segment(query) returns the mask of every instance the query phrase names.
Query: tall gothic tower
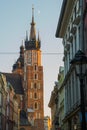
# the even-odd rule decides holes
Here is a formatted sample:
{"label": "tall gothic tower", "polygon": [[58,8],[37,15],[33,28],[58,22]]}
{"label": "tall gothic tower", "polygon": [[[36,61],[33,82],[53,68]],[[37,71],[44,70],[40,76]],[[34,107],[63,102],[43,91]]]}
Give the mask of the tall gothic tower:
{"label": "tall gothic tower", "polygon": [[26,31],[25,47],[22,45],[20,48],[20,55],[16,62],[13,66],[13,73],[16,73],[21,75],[23,80],[24,96],[23,95],[21,101],[22,103],[21,108],[25,110],[27,113],[29,123],[30,121],[31,126],[35,126],[35,130],[43,130],[44,128],[44,97],[43,80],[43,66],[41,64],[41,52],[40,48],[41,46],[41,42],[39,36],[39,32],[38,35],[37,39],[36,37],[36,32],[34,18],[34,8],[32,8],[32,19],[30,31],[30,37]]}
{"label": "tall gothic tower", "polygon": [[24,58],[24,78],[26,89],[25,94],[26,92],[26,99],[25,104],[28,114],[28,118],[31,123],[38,126],[39,127],[43,128],[44,111],[44,105],[43,96],[44,98],[43,91],[44,93],[43,86],[43,66],[41,64],[41,52],[40,48],[41,46],[41,42],[39,37],[39,33],[38,32],[38,37],[36,40],[36,32],[34,18],[34,8],[32,8],[32,19],[30,31],[30,35],[28,39],[28,34],[26,33],[25,47]]}

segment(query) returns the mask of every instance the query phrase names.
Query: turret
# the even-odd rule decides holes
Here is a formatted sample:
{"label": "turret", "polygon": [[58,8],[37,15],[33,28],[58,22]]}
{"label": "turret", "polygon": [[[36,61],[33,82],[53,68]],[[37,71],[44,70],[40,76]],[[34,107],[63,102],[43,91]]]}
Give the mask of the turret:
{"label": "turret", "polygon": [[19,68],[23,68],[24,66],[24,49],[23,42],[22,40],[22,45],[20,47],[20,56],[19,57],[13,66],[13,71],[17,70]]}

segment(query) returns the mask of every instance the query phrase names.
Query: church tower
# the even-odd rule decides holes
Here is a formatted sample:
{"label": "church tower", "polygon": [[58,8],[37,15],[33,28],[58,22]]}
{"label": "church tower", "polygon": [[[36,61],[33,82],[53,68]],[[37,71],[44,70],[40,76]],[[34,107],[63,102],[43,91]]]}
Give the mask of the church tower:
{"label": "church tower", "polygon": [[37,39],[36,37],[36,32],[34,18],[34,8],[32,8],[32,19],[30,31],[30,35],[28,37],[28,33],[26,31],[25,47],[24,56],[24,75],[25,91],[25,107],[27,111],[28,115],[28,118],[32,125],[37,126],[38,126],[38,130],[39,128],[43,129],[44,127],[44,122],[43,124],[44,116],[44,97],[43,80],[43,66],[41,64],[41,55],[42,57],[40,46],[41,48],[41,42],[39,36],[39,32],[38,35]]}

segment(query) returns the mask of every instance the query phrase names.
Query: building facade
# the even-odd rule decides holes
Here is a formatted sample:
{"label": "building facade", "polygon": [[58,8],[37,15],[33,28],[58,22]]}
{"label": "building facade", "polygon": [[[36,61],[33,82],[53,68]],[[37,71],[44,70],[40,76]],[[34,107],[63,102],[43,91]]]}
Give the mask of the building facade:
{"label": "building facade", "polygon": [[7,88],[6,81],[3,75],[1,73],[0,75],[0,130],[2,130],[6,129],[6,104],[5,106],[6,102],[7,92]]}
{"label": "building facade", "polygon": [[[79,78],[76,74],[75,68],[73,67],[71,67],[70,62],[74,57],[76,53],[78,50],[82,50],[86,55],[87,53],[87,46],[86,39],[87,39],[85,35],[86,35],[87,29],[87,17],[86,19],[87,14],[86,12],[87,8],[87,4],[86,0],[85,1],[81,0],[71,0],[73,1],[67,0],[63,0],[62,6],[61,10],[58,24],[56,33],[56,37],[59,37],[63,39],[62,42],[63,42],[64,50],[64,59],[63,57],[64,63],[64,78],[65,96],[65,106],[64,104],[65,114],[64,120],[65,128],[63,129],[68,130],[76,129],[80,130],[81,128],[81,118],[80,105],[81,101],[80,94],[80,85]],[[87,77],[84,78],[85,82],[85,101],[87,101],[87,87],[86,89],[87,83]],[[84,68],[85,70],[85,67]]]}
{"label": "building facade", "polygon": [[9,83],[8,82],[6,79],[6,76],[0,73],[0,130],[14,130],[12,129],[18,130],[18,104],[17,97],[14,90],[12,85]]}
{"label": "building facade", "polygon": [[59,124],[59,112],[58,105],[59,101],[58,90],[58,82],[55,82],[54,88],[51,93],[50,100],[48,106],[50,107],[51,111],[51,129],[54,130],[57,128],[55,126],[56,122]]}
{"label": "building facade", "polygon": [[64,129],[64,125],[63,121],[64,117],[64,105],[65,95],[64,91],[65,93],[63,81],[64,79],[64,67],[62,66],[59,67],[58,81],[58,95],[59,99],[58,103],[58,107],[59,121],[59,128],[62,130]]}

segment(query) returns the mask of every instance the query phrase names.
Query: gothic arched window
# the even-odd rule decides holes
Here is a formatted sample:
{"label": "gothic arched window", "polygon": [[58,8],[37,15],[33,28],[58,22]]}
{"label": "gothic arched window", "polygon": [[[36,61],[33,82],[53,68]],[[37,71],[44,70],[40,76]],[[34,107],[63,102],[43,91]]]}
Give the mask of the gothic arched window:
{"label": "gothic arched window", "polygon": [[36,109],[38,109],[38,104],[39,103],[35,102],[34,107]]}
{"label": "gothic arched window", "polygon": [[36,89],[37,88],[37,84],[35,82],[34,84],[34,88]]}
{"label": "gothic arched window", "polygon": [[34,93],[34,97],[36,100],[37,96],[37,93]]}

